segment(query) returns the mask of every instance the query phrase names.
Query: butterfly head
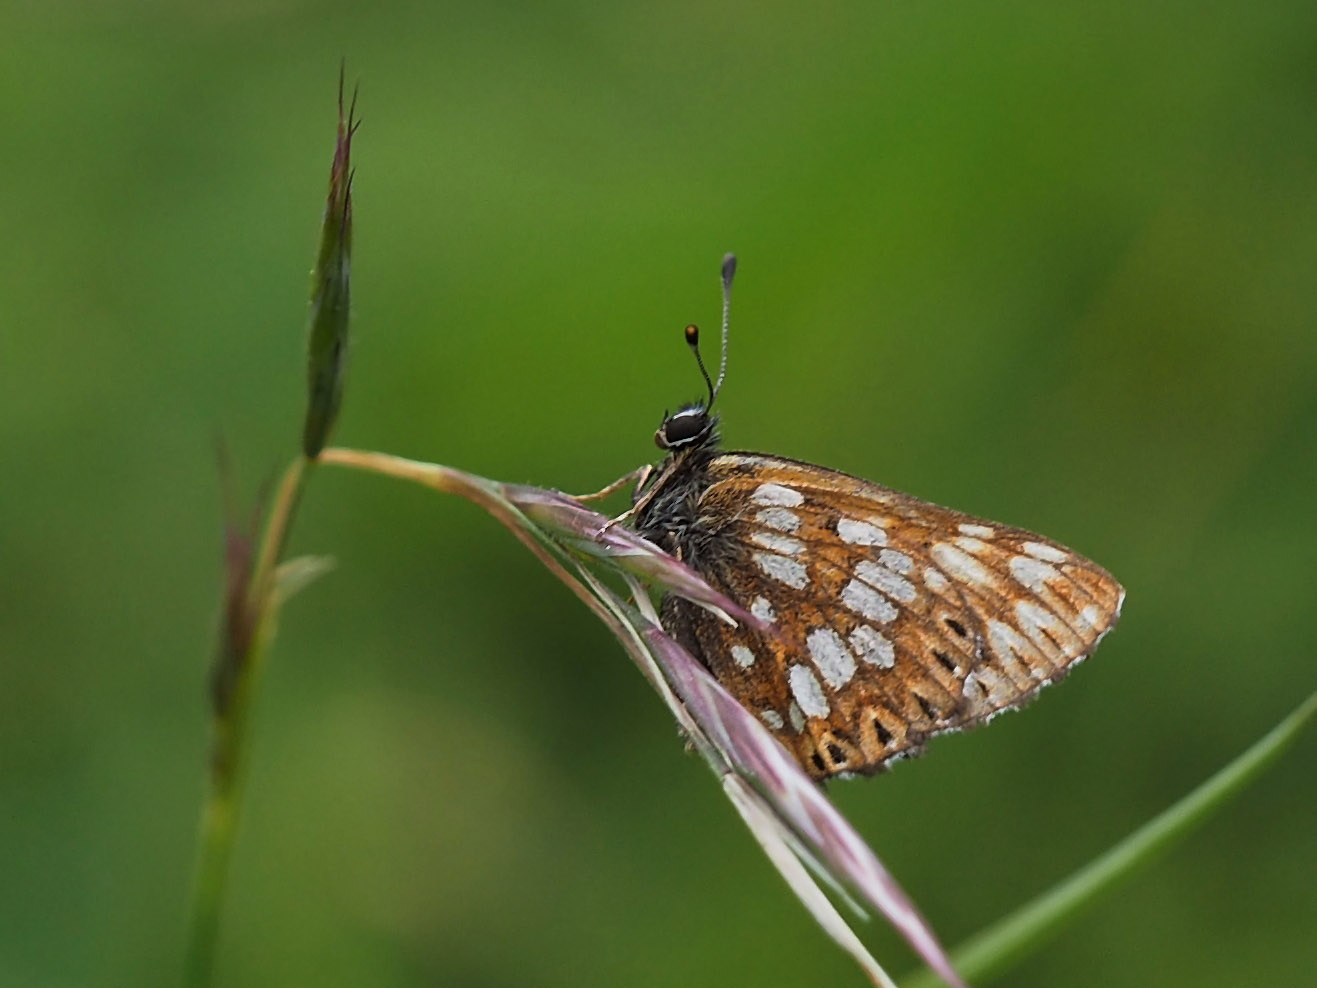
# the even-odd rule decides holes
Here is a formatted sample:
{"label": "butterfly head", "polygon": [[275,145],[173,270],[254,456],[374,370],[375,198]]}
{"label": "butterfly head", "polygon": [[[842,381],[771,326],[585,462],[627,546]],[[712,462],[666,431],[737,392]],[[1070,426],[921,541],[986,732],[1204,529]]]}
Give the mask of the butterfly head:
{"label": "butterfly head", "polygon": [[655,434],[655,443],[661,450],[674,451],[704,445],[712,439],[717,421],[717,417],[711,415],[706,405],[701,402],[684,406],[675,413],[665,415],[661,425]]}
{"label": "butterfly head", "polygon": [[655,435],[655,444],[664,451],[677,451],[709,445],[716,439],[714,431],[718,421],[711,411],[726,374],[730,290],[736,267],[736,257],[729,253],[724,259],[721,271],[723,292],[722,349],[719,373],[716,382],[712,381],[704,365],[699,347],[699,328],[693,324],[687,326],[684,331],[687,344],[692,350],[708,390],[706,400],[685,405],[672,414],[666,413]]}

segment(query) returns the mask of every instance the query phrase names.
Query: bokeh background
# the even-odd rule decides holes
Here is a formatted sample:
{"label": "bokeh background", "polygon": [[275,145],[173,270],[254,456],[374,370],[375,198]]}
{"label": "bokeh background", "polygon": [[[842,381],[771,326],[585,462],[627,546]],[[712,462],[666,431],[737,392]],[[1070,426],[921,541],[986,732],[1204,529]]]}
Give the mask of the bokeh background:
{"label": "bokeh background", "polygon": [[[951,944],[1043,890],[1153,815],[1259,736],[1312,690],[1317,458],[1317,10],[1311,3],[663,4],[8,3],[5,8],[0,292],[0,982],[21,986],[176,984],[206,744],[203,680],[218,609],[221,507],[212,440],[226,436],[247,492],[285,463],[299,436],[305,295],[330,159],[339,56],[361,80],[352,369],[337,439],[566,490],[590,490],[657,455],[649,439],[664,409],[702,390],[679,333],[688,320],[717,323],[717,263],[726,249],[741,255],[729,381],[721,401],[729,444],[823,462],[968,511],[1042,531],[1097,558],[1128,585],[1125,620],[1094,660],[1032,707],[982,732],[937,740],[923,759],[831,791]],[[468,504],[374,477],[322,470],[310,485],[293,550],[334,554],[339,568],[288,609],[258,710],[254,759],[220,949],[220,984],[409,986],[862,984],[862,977],[805,917],[617,645],[506,533]],[[1310,737],[1230,810],[1003,980],[1017,986],[1310,984],[1317,960],[1315,748]],[[877,921],[863,935],[894,972],[914,964],[895,936]]]}

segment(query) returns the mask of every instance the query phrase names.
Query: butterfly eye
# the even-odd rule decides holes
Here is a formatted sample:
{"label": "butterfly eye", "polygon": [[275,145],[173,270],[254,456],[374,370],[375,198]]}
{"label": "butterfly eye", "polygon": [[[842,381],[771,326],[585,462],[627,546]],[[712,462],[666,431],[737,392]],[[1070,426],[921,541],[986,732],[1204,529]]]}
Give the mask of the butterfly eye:
{"label": "butterfly eye", "polygon": [[675,449],[694,444],[709,433],[710,419],[706,410],[701,405],[689,408],[685,408],[665,418],[655,436],[655,443],[662,449]]}

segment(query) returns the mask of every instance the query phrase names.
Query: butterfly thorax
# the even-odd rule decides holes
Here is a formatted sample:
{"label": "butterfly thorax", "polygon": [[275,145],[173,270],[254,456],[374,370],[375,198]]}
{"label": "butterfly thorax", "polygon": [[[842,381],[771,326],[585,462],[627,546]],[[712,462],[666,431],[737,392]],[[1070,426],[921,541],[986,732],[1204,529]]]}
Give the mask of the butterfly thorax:
{"label": "butterfly thorax", "polygon": [[673,451],[659,467],[651,484],[636,490],[635,503],[644,502],[636,516],[636,530],[671,554],[699,570],[718,556],[722,523],[720,518],[701,512],[700,497],[709,485],[708,466],[718,454],[718,437],[712,431],[697,444]]}

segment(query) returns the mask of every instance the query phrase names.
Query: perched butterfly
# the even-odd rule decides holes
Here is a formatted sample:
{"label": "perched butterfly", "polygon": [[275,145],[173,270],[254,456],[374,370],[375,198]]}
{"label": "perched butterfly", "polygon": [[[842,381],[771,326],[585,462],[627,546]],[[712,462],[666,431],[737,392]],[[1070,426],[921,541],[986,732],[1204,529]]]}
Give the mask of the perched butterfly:
{"label": "perched butterfly", "polygon": [[657,469],[647,469],[636,486],[631,513],[636,530],[698,571],[710,584],[777,628],[775,637],[745,626],[730,627],[702,608],[669,594],[661,605],[662,625],[789,749],[813,778],[880,771],[894,758],[916,754],[932,735],[975,726],[1025,702],[1092,652],[1118,618],[1125,591],[1105,570],[1061,545],[1030,532],[978,519],[830,469],[780,457],[718,450],[717,418],[710,413],[726,373],[728,303],[736,259],[729,254],[723,265],[723,348],[716,385],[703,366],[694,325],[685,331],[708,389],[707,399],[665,416],[654,440],[669,455]]}

